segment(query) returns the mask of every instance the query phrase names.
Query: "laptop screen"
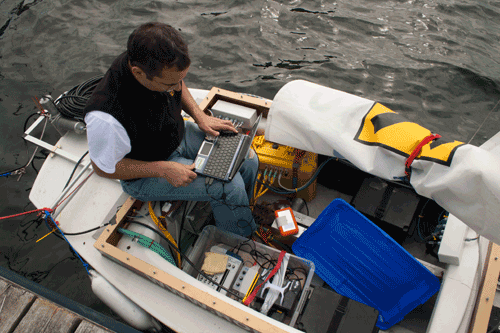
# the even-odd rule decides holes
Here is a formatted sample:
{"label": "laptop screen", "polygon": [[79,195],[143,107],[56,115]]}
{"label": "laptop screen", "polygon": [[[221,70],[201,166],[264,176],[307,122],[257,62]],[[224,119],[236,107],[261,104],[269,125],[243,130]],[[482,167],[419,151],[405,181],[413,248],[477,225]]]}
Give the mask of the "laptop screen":
{"label": "laptop screen", "polygon": [[230,176],[231,180],[232,178],[239,169],[241,166],[252,143],[254,137],[258,129],[259,124],[262,117],[262,113],[254,123],[253,127],[248,136],[246,136],[242,146],[241,152],[237,159],[235,163],[236,167],[232,171]]}

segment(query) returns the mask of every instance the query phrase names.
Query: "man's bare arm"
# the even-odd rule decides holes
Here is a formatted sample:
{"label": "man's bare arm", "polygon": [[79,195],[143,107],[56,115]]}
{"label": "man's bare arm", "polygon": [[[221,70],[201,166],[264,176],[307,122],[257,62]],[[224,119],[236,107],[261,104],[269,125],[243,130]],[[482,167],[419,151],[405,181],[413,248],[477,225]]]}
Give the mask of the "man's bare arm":
{"label": "man's bare arm", "polygon": [[219,134],[218,130],[223,130],[232,131],[236,133],[237,132],[230,120],[222,120],[208,115],[203,112],[198,105],[192,96],[184,82],[185,81],[181,81],[182,89],[181,102],[183,110],[191,116],[199,126],[201,130],[208,134],[217,136]]}
{"label": "man's bare arm", "polygon": [[140,161],[132,159],[124,158],[116,164],[115,172],[111,174],[103,171],[92,161],[92,165],[96,173],[100,176],[105,178],[126,180],[127,179],[159,177],[164,178],[175,187],[186,186],[196,178],[196,174],[193,170],[195,165],[185,165],[180,163],[168,161],[154,161],[152,162]]}

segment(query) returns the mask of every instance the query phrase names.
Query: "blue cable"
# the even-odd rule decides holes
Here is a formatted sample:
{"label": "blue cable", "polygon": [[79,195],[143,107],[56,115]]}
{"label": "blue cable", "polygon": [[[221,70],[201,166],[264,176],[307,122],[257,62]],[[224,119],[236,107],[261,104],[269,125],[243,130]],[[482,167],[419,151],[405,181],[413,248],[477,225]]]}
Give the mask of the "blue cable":
{"label": "blue cable", "polygon": [[7,173],[1,174],[0,177],[6,176],[10,176],[12,173],[13,172],[9,172]]}
{"label": "blue cable", "polygon": [[88,267],[89,265],[83,261],[83,260],[78,253],[72,246],[65,236],[61,229],[59,228],[57,224],[54,220],[51,215],[48,211],[45,211],[46,217],[46,218],[50,218],[53,223],[66,241],[82,263],[85,269],[90,276],[90,273]]}

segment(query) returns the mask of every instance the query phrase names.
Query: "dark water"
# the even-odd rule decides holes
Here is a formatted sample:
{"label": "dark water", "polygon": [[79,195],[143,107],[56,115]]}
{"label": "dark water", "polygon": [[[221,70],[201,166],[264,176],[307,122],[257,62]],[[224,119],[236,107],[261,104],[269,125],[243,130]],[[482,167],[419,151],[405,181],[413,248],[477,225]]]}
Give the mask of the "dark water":
{"label": "dark water", "polygon": [[[24,165],[30,156],[21,135],[26,118],[36,110],[32,97],[49,93],[56,96],[91,77],[104,73],[116,55],[122,52],[129,33],[139,24],[154,20],[166,22],[180,29],[189,43],[193,62],[186,81],[190,87],[209,89],[214,86],[271,98],[287,81],[303,79],[378,101],[423,126],[446,137],[479,145],[500,130],[498,108],[491,112],[500,98],[500,1],[454,0],[385,1],[381,0],[299,1],[216,1],[62,0],[42,1],[0,0],[0,173]],[[38,243],[34,242],[48,231],[43,224],[33,223],[31,217],[0,220],[0,264],[51,289],[104,313],[109,312],[91,293],[84,269],[65,243],[52,235]],[[13,178],[0,178],[0,217],[32,209],[27,195],[37,173],[31,167],[19,183]],[[59,136],[50,128],[46,138],[53,143]],[[43,155],[38,152],[35,167],[40,168]]]}

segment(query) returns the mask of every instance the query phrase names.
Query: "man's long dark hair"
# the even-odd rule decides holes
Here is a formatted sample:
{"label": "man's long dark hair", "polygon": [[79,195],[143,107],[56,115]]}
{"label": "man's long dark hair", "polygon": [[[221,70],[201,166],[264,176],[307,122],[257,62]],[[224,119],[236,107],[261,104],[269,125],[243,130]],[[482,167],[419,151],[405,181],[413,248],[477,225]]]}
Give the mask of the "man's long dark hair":
{"label": "man's long dark hair", "polygon": [[128,40],[127,47],[127,51],[131,65],[141,68],[145,73],[148,79],[159,76],[164,68],[170,68],[175,67],[181,71],[189,67],[191,61],[189,55],[187,45],[178,31],[171,26],[160,22],[151,22],[142,25],[133,31]]}

